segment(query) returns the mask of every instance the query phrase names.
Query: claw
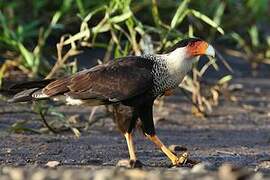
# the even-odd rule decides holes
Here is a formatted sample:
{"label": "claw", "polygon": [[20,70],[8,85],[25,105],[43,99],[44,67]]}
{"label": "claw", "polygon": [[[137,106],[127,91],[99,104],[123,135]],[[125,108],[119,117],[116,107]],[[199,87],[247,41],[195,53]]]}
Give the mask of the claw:
{"label": "claw", "polygon": [[177,164],[182,165],[186,164],[188,160],[188,158],[189,156],[187,152],[185,152],[179,156],[178,157]]}
{"label": "claw", "polygon": [[185,153],[180,154],[177,158],[175,162],[174,161],[173,166],[177,166],[177,167],[185,165],[187,163],[189,155],[187,152],[183,152]]}

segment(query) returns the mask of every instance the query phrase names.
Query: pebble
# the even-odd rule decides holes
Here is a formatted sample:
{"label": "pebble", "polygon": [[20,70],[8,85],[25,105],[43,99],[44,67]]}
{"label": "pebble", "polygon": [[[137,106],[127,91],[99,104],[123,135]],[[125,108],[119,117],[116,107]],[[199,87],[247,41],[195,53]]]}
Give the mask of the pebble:
{"label": "pebble", "polygon": [[46,178],[46,174],[45,171],[41,171],[43,170],[35,172],[32,174],[32,176],[31,180],[44,180]]}
{"label": "pebble", "polygon": [[195,165],[194,165],[192,169],[191,170],[192,173],[206,173],[207,172],[207,168],[208,164],[204,163],[199,163]]}
{"label": "pebble", "polygon": [[124,180],[170,180],[213,180],[217,179],[222,180],[237,180],[241,179],[264,180],[268,179],[260,172],[256,173],[245,168],[236,168],[229,164],[225,164],[220,167],[217,171],[208,171],[208,163],[203,162],[196,165],[192,168],[182,167],[170,169],[162,168],[151,168],[147,167],[143,169],[130,169],[114,167],[101,167],[97,168],[89,167],[78,168],[66,167],[61,167],[56,170],[47,168],[43,169],[34,167],[24,167],[20,168],[8,167],[0,167],[0,179],[3,180],[45,180],[49,179],[56,180],[71,180],[75,179],[86,180],[90,179],[93,180],[107,180],[111,179]]}
{"label": "pebble", "polygon": [[60,162],[58,161],[48,161],[45,166],[47,167],[54,168],[60,165]]}
{"label": "pebble", "polygon": [[246,179],[251,175],[251,171],[250,173],[247,169],[237,168],[234,167],[230,164],[224,164],[219,168],[218,173],[218,175],[220,180],[231,180]]}
{"label": "pebble", "polygon": [[9,176],[10,176],[12,180],[24,180],[25,178],[25,176],[23,170],[17,168],[15,169],[11,169],[9,172]]}
{"label": "pebble", "polygon": [[102,169],[104,170],[99,170],[95,172],[94,177],[94,179],[92,180],[101,180],[112,179],[113,177],[113,172],[108,169]]}

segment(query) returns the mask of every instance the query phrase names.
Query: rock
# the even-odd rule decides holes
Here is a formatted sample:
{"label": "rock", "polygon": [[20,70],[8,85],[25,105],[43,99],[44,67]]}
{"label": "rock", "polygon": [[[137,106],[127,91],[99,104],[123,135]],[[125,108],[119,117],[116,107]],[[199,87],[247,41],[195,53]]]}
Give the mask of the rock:
{"label": "rock", "polygon": [[108,169],[102,169],[104,170],[99,170],[95,172],[93,180],[103,180],[112,179],[114,178],[114,174],[113,171],[112,171]]}
{"label": "rock", "polygon": [[251,172],[246,169],[238,168],[236,168],[229,164],[224,164],[219,168],[218,172],[218,175],[220,180],[234,180],[247,179],[251,176]]}
{"label": "rock", "polygon": [[96,172],[93,179],[96,180],[106,180],[110,179],[125,180],[143,180],[147,179],[152,180],[156,180],[163,179],[162,176],[163,174],[157,171],[146,171],[138,169],[121,169],[117,168],[119,169],[105,169],[96,171]]}
{"label": "rock", "polygon": [[45,179],[47,175],[45,171],[39,170],[41,171],[37,171],[32,174],[32,178],[30,179],[35,180],[44,180]]}
{"label": "rock", "polygon": [[209,170],[208,169],[209,164],[202,162],[204,163],[199,163],[193,166],[193,168],[191,170],[192,173],[205,173]]}
{"label": "rock", "polygon": [[237,84],[232,84],[228,86],[228,90],[231,91],[238,91],[242,90],[244,86],[242,86],[244,85],[239,83]]}
{"label": "rock", "polygon": [[9,154],[13,151],[12,150],[11,148],[7,148],[6,151],[7,154]]}
{"label": "rock", "polygon": [[54,168],[60,165],[60,162],[58,161],[48,161],[46,165],[45,166],[47,167]]}
{"label": "rock", "polygon": [[133,168],[142,168],[143,166],[143,165],[139,160],[133,161],[135,160],[123,159],[121,160],[119,160],[116,166],[120,167]]}
{"label": "rock", "polygon": [[270,160],[263,160],[257,164],[256,167],[255,171],[264,170],[269,170],[270,168]]}
{"label": "rock", "polygon": [[[123,173],[124,177],[127,177],[127,179],[146,179],[150,173],[149,173],[146,171],[141,170],[137,169],[131,169],[133,170],[128,170],[124,172]],[[153,178],[148,178],[151,179]],[[152,174],[154,174],[153,172]]]}
{"label": "rock", "polygon": [[12,180],[24,180],[25,179],[25,175],[22,169],[14,168],[16,169],[10,169],[9,171],[9,175]]}

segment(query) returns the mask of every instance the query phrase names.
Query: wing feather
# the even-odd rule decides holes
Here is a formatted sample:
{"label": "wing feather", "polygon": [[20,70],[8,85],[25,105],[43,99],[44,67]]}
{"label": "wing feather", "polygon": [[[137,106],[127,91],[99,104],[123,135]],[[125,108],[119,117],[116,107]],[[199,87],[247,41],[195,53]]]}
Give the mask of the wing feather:
{"label": "wing feather", "polygon": [[153,78],[151,72],[152,66],[151,61],[143,58],[135,57],[127,57],[129,58],[115,60],[105,64],[96,66],[93,68],[79,72],[72,76],[55,81],[51,83],[43,89],[43,93],[47,95],[52,96],[60,94],[65,94],[75,99],[96,99],[115,102],[125,100],[143,93],[147,91],[152,87],[153,83]]}
{"label": "wing feather", "polygon": [[42,89],[42,93],[46,95],[51,97],[52,96],[53,96],[64,93],[70,90],[68,89],[67,85],[69,84],[70,79],[68,76],[67,78],[63,78],[58,80],[56,80],[52,82]]}

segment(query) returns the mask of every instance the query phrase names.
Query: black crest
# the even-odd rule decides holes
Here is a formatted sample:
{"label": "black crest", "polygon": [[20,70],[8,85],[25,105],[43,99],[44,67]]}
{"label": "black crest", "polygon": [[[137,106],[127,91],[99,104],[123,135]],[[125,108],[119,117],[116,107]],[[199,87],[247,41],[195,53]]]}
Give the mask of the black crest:
{"label": "black crest", "polygon": [[203,41],[199,38],[186,38],[188,39],[184,39],[178,42],[166,51],[166,53],[172,52],[173,51],[178,48],[187,46],[188,44],[193,43],[199,41]]}

